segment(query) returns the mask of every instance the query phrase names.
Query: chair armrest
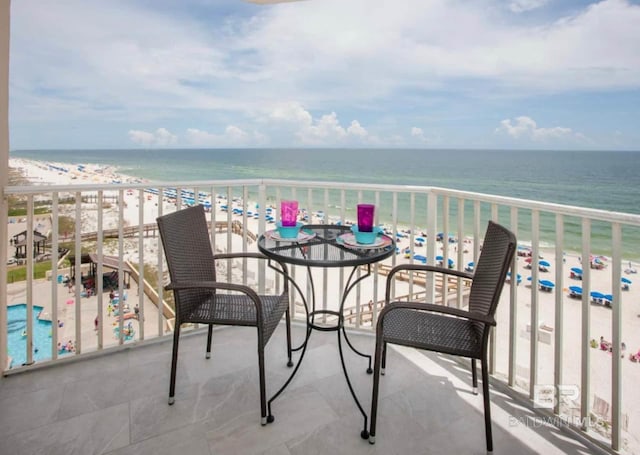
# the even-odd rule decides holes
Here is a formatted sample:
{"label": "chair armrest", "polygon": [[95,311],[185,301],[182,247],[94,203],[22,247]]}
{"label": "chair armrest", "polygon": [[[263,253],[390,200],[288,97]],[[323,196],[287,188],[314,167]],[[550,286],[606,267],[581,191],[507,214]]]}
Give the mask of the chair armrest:
{"label": "chair armrest", "polygon": [[496,322],[494,318],[490,316],[481,313],[471,312],[457,308],[427,303],[417,302],[393,302],[385,304],[385,305],[380,314],[379,321],[382,321],[385,315],[391,311],[398,309],[410,309],[414,310],[439,313],[463,318],[483,323],[491,326],[495,326]]}
{"label": "chair armrest", "polygon": [[474,275],[473,273],[451,269],[443,267],[421,264],[401,264],[394,267],[390,272],[387,279],[389,279],[396,273],[400,271],[406,270],[411,271],[426,271],[441,273],[458,276],[459,277],[469,279],[473,279]]}
{"label": "chair armrest", "polygon": [[173,291],[180,290],[196,289],[217,290],[226,290],[244,293],[253,301],[256,307],[256,313],[257,321],[262,321],[262,310],[261,301],[258,295],[254,290],[247,286],[230,283],[213,281],[182,281],[180,282],[169,283],[164,289]]}
{"label": "chair armrest", "polygon": [[473,280],[474,274],[472,273],[436,266],[421,264],[400,264],[391,269],[386,279],[386,295],[385,293],[386,302],[390,301],[391,284],[395,274],[402,271],[416,271],[433,272],[456,276],[463,278]]}
{"label": "chair armrest", "polygon": [[245,258],[268,259],[264,254],[257,252],[233,252],[231,253],[219,253],[213,255],[214,260],[222,259]]}

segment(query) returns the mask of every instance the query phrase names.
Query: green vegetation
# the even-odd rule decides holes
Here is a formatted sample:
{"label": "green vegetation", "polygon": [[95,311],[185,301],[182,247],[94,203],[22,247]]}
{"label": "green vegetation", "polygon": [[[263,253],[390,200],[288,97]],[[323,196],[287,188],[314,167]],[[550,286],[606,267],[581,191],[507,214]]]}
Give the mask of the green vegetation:
{"label": "green vegetation", "polygon": [[[27,215],[27,210],[26,206],[22,207],[24,204],[17,202],[12,205],[10,201],[10,207],[8,211],[8,216],[16,216],[23,217]],[[46,206],[47,207],[38,207],[34,208],[34,215],[38,215],[49,214],[51,213],[50,207]],[[16,198],[9,198],[14,200]]]}
{"label": "green vegetation", "polygon": [[75,230],[76,224],[74,218],[67,216],[59,216],[58,221],[58,232],[59,236],[64,237],[71,236],[75,235]]}
{"label": "green vegetation", "polygon": [[[26,266],[16,266],[14,267],[9,267],[7,274],[7,282],[10,283],[26,280],[26,272],[27,274]],[[34,279],[42,279],[46,277],[46,272],[51,270],[51,261],[44,261],[46,262],[35,263],[34,268],[33,275]]]}

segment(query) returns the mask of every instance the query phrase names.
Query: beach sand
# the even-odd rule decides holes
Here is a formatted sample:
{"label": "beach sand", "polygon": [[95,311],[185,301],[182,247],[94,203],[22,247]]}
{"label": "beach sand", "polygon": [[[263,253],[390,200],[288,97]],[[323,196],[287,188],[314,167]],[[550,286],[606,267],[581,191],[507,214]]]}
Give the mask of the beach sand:
{"label": "beach sand", "polygon": [[[532,290],[537,291],[539,319],[535,325],[541,327],[538,355],[538,384],[553,384],[553,365],[555,326],[555,292],[544,292],[530,286],[527,277],[532,273],[525,268],[525,257],[518,257],[518,271],[522,276],[522,282],[517,288],[517,384],[527,391],[529,376],[529,334]],[[570,278],[571,267],[582,267],[578,252],[568,252],[557,262],[554,250],[541,248],[541,256],[550,263],[549,272],[539,272],[539,278],[551,280],[561,290],[563,306],[563,384],[580,386],[580,369],[582,301],[568,297],[568,286],[582,286],[581,281]],[[635,436],[640,428],[640,396],[636,387],[640,382],[640,362],[634,363],[628,360],[630,354],[640,351],[640,282],[631,284],[630,289],[621,293],[622,337],[627,347],[622,365],[622,378],[623,413],[626,417],[624,438],[629,448],[640,448],[640,441]],[[117,174],[115,169],[86,163],[81,171],[74,165],[11,158],[10,167],[22,169],[24,175],[34,184],[109,183],[117,180],[124,183],[141,182],[136,177]],[[611,353],[598,349],[590,349],[591,377],[590,403],[600,407],[598,399],[611,403]],[[157,214],[156,199],[145,202],[142,218],[139,209],[138,189],[124,194],[125,205],[123,216],[125,225],[134,226],[142,223],[153,223]],[[590,305],[590,338],[599,340],[601,336],[608,340],[612,338],[612,309],[599,305]],[[337,269],[323,270],[314,273],[327,273],[327,295],[318,297],[317,306],[336,310],[341,287],[348,274]],[[362,302],[384,300],[384,276],[377,280],[367,279],[350,295],[346,306],[355,305],[358,299]],[[507,284],[504,290],[497,314],[498,323],[496,334],[499,346],[509,346],[509,288]],[[591,270],[591,288],[606,294],[612,293],[611,263],[602,270]],[[473,245],[467,239],[466,243],[437,243],[440,248],[447,246],[449,258],[458,259],[457,248],[465,246],[464,265],[473,260]],[[144,260],[157,265],[159,244],[158,237],[144,238]],[[82,232],[94,230],[97,225],[97,210],[91,210],[90,204],[83,204]],[[140,242],[136,239],[125,239],[124,258],[137,264]],[[118,227],[118,211],[116,205],[104,211],[103,227],[107,229]],[[507,349],[498,349],[496,364],[498,373],[505,374],[508,366]],[[303,268],[294,271],[294,279],[306,290],[306,273]],[[216,238],[216,251],[223,252],[227,250],[226,232]],[[221,201],[213,201],[218,222],[227,220],[228,213],[220,209]],[[233,235],[231,251],[241,251],[243,247],[242,237]],[[258,234],[258,219],[248,218],[248,230]],[[104,254],[118,255],[117,245],[105,244]],[[562,266],[563,283],[559,287],[555,279],[555,269]],[[15,219],[9,235],[27,227]],[[164,200],[163,213],[175,211],[174,203]],[[401,252],[410,245],[408,238],[397,240]],[[403,254],[399,254],[388,264],[408,262]],[[414,248],[415,253],[426,256],[426,246]],[[407,293],[407,284],[400,284],[396,294]],[[255,242],[248,242],[248,251],[258,251]],[[156,333],[157,320],[151,322],[150,333]],[[622,275],[634,281],[636,275]],[[65,167],[69,172],[59,171]],[[626,261],[622,269],[628,268]]]}

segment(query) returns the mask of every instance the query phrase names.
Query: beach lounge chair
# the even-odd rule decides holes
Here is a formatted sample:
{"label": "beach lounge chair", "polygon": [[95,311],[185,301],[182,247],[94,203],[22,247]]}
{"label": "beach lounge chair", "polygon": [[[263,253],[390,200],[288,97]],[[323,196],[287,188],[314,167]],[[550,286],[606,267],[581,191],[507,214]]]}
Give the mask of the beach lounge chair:
{"label": "beach lounge chair", "polygon": [[[208,324],[206,359],[211,357],[212,330],[214,324],[225,325],[250,326],[257,328],[257,343],[262,425],[267,424],[267,413],[264,356],[264,348],[285,314],[288,363],[292,367],[288,281],[284,280],[282,292],[277,295],[259,295],[251,288],[242,284],[218,281],[216,277],[216,261],[229,259],[268,260],[261,253],[231,253],[214,255],[211,248],[210,237],[203,206],[199,205],[156,218],[170,275],[170,283],[165,289],[174,291],[176,316],[173,343],[169,398],[169,405],[174,403],[176,373],[178,356],[178,347],[181,325],[185,323]],[[280,267],[282,273],[287,274],[286,265],[270,260],[269,265],[274,268]]]}
{"label": "beach lounge chair", "polygon": [[569,289],[569,297],[574,298],[581,298],[582,296],[582,288],[578,286],[571,286],[567,289]]}
{"label": "beach lounge chair", "polygon": [[[510,231],[495,223],[489,222],[480,256],[473,274],[466,272],[428,265],[404,264],[394,267],[387,276],[385,304],[379,315],[376,331],[376,342],[371,414],[370,443],[375,443],[378,396],[380,376],[385,370],[387,342],[442,353],[471,358],[473,389],[477,394],[477,377],[476,360],[481,360],[486,441],[487,451],[493,450],[490,410],[487,346],[491,327],[497,325],[494,316],[507,273],[514,259],[517,239]],[[434,272],[472,279],[468,310],[420,302],[391,301],[391,290],[395,274],[404,271],[415,271]]]}

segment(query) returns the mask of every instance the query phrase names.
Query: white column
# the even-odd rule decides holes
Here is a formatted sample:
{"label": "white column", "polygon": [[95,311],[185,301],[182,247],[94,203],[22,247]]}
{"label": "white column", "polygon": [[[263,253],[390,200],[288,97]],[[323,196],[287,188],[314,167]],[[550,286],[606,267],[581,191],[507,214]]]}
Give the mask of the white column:
{"label": "white column", "polygon": [[8,184],[9,136],[8,118],[9,100],[9,70],[10,26],[10,0],[0,0],[0,192],[0,241],[0,370],[4,371],[7,367],[7,278],[7,268],[6,263],[8,243],[7,239],[8,233],[7,226],[8,206],[4,193],[4,189]]}

